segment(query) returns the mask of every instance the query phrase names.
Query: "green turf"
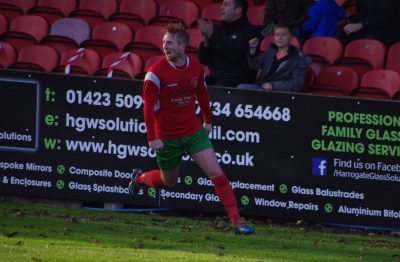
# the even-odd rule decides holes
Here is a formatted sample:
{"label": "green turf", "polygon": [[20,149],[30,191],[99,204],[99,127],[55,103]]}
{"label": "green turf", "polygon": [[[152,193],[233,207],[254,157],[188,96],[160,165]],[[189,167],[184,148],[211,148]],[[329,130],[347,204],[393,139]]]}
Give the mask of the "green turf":
{"label": "green turf", "polygon": [[252,220],[257,230],[256,234],[249,236],[240,236],[232,234],[225,217],[211,217],[186,216],[181,213],[150,213],[146,214],[103,212],[61,208],[32,204],[18,204],[0,201],[0,261],[171,261],[339,261],[400,261],[400,238],[381,232],[352,231],[302,223],[269,223],[259,220]]}

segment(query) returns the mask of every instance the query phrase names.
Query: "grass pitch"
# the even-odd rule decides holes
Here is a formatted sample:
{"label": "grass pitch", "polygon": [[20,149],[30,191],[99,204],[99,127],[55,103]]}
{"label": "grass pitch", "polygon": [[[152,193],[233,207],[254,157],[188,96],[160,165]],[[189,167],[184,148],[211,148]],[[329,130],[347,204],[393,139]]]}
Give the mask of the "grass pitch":
{"label": "grass pitch", "polygon": [[341,229],[306,223],[302,221],[284,223],[267,220],[249,220],[256,228],[256,234],[247,236],[232,235],[230,226],[226,217],[178,212],[150,213],[143,214],[90,211],[77,209],[70,209],[34,204],[16,204],[0,200],[0,261],[171,261],[331,261],[400,261],[400,238],[385,232]]}

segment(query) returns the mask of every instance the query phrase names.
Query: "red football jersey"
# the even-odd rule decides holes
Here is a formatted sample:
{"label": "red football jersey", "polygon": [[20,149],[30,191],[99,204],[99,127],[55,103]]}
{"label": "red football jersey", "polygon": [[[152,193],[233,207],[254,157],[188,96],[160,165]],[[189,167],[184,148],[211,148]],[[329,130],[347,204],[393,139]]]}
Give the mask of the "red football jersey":
{"label": "red football jersey", "polygon": [[195,113],[195,100],[198,100],[204,119],[206,123],[211,123],[211,116],[208,92],[204,80],[204,70],[201,64],[190,60],[187,56],[186,63],[183,67],[177,67],[165,58],[160,61],[149,68],[145,77],[142,96],[145,104],[144,110],[147,132],[147,136],[150,142],[156,138],[163,139],[180,139],[193,134],[203,126]]}

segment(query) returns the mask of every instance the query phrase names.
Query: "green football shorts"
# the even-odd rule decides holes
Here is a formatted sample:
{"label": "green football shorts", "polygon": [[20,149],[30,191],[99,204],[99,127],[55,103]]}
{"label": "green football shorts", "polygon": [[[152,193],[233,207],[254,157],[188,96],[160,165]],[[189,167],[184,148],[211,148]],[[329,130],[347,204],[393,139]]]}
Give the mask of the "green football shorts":
{"label": "green football shorts", "polygon": [[182,158],[185,153],[192,154],[199,152],[205,149],[213,147],[211,142],[208,136],[208,132],[203,128],[202,128],[194,134],[184,138],[180,139],[166,140],[162,140],[164,146],[162,150],[156,150],[158,166],[162,170],[170,170],[174,169],[179,165]]}

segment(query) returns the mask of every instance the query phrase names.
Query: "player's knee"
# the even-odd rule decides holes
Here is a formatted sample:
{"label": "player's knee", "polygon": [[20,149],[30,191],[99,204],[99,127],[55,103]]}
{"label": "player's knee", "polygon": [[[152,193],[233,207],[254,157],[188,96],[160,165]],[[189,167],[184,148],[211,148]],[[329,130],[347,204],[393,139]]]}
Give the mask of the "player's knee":
{"label": "player's knee", "polygon": [[221,175],[222,173],[223,175],[223,171],[219,169],[214,169],[216,170],[209,170],[208,174],[207,174],[209,178],[213,178]]}

